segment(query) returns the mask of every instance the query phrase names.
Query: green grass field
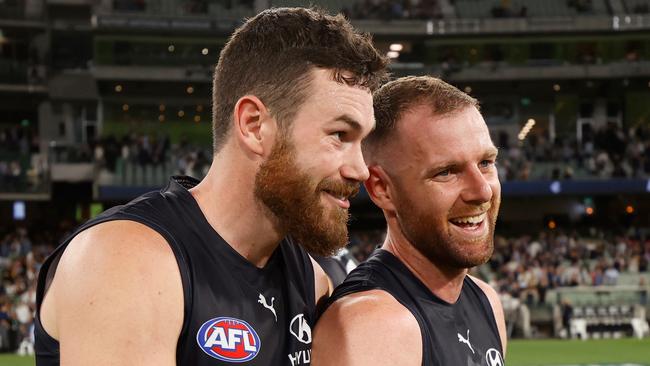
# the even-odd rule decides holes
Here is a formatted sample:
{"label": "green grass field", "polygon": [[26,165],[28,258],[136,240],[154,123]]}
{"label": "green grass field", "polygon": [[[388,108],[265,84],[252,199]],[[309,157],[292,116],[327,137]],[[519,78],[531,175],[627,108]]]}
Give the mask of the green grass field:
{"label": "green grass field", "polygon": [[[622,339],[618,340],[601,340],[579,341],[557,340],[515,340],[509,342],[506,364],[510,366],[541,366],[564,365],[610,365],[633,364],[650,366],[650,339],[639,340],[633,339]],[[33,358],[10,355],[0,355],[0,366],[34,366]]]}

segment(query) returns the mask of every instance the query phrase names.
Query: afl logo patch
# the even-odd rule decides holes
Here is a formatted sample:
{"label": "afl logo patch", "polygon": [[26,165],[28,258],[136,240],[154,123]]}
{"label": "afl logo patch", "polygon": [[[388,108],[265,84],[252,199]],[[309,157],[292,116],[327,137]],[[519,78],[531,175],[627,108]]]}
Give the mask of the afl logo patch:
{"label": "afl logo patch", "polygon": [[261,347],[261,342],[259,337],[255,330],[247,322],[235,318],[225,317],[219,317],[207,321],[202,325],[197,333],[197,343],[204,352],[210,356],[223,361],[239,363],[249,361],[256,357]]}

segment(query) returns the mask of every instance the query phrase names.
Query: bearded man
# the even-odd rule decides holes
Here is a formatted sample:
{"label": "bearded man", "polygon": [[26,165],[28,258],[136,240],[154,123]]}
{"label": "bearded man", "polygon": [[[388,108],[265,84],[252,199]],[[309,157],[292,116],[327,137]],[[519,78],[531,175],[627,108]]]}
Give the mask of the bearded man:
{"label": "bearded man", "polygon": [[484,282],[468,275],[468,269],[486,262],[492,254],[494,230],[500,203],[500,185],[495,164],[497,153],[475,99],[441,80],[430,77],[406,77],[387,83],[374,96],[376,128],[363,143],[364,157],[369,166],[370,176],[365,185],[371,199],[384,213],[388,229],[384,244],[368,261],[357,267],[333,293],[329,307],[320,320],[314,334],[313,365],[327,365],[474,366],[503,366],[506,343],[503,311],[496,292]]}
{"label": "bearded man", "polygon": [[173,177],[164,189],[144,195],[123,206],[114,207],[81,227],[50,256],[40,271],[37,298],[36,345],[37,365],[227,365],[244,362],[248,365],[305,365],[310,363],[312,327],[314,323],[316,304],[329,293],[327,277],[306,252],[327,255],[346,244],[349,200],[369,174],[361,153],[361,141],[374,126],[371,92],[379,86],[386,72],[386,61],[372,45],[369,36],[357,33],[342,16],[330,16],[320,11],[297,8],[282,8],[263,11],[236,30],[222,51],[213,78],[213,127],[214,157],[209,172],[201,182],[189,177]]}

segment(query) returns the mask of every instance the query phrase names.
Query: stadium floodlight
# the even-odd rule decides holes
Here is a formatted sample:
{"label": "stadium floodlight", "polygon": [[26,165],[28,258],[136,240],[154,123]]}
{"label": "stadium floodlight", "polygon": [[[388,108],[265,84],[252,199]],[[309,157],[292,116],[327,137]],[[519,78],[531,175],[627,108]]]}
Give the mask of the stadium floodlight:
{"label": "stadium floodlight", "polygon": [[399,43],[393,43],[395,44],[391,44],[389,48],[391,52],[392,51],[401,52],[403,49],[403,45]]}
{"label": "stadium floodlight", "polygon": [[549,189],[552,193],[557,194],[561,193],[562,189],[561,184],[559,181],[554,181],[550,184]]}
{"label": "stadium floodlight", "polygon": [[208,55],[209,51],[208,48],[203,48],[201,52],[203,55]]}
{"label": "stadium floodlight", "polygon": [[26,212],[25,203],[24,201],[15,201],[13,204],[13,216],[14,220],[19,221],[25,220],[26,216]]}
{"label": "stadium floodlight", "polygon": [[388,52],[387,53],[387,57],[392,58],[390,59],[395,59],[399,57],[399,52],[395,51],[390,51]]}

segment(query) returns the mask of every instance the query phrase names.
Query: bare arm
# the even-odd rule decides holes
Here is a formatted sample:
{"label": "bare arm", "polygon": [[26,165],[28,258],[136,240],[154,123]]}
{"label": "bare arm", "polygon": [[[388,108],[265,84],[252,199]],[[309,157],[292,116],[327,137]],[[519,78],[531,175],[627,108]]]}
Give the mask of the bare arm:
{"label": "bare arm", "polygon": [[146,226],[130,221],[113,221],[97,225],[79,234],[67,247],[59,263],[54,279],[41,308],[43,324],[50,335],[59,340],[61,364],[66,366],[87,365],[153,365],[162,366],[175,365],[177,343],[183,322],[183,293],[179,269],[170,247],[160,235]]}
{"label": "bare arm", "polygon": [[490,285],[479,279],[473,276],[469,276],[483,291],[487,297],[489,301],[493,311],[502,345],[503,351],[503,357],[505,358],[506,354],[507,342],[507,333],[506,329],[504,313],[503,308],[501,302],[497,293]]}
{"label": "bare arm", "polygon": [[319,321],[315,329],[312,353],[312,365],[317,366],[335,365],[340,366],[352,365],[357,366],[420,366],[422,362],[422,341],[419,326],[412,314],[385,291],[372,290],[365,292],[352,294],[338,300],[327,310]]}

